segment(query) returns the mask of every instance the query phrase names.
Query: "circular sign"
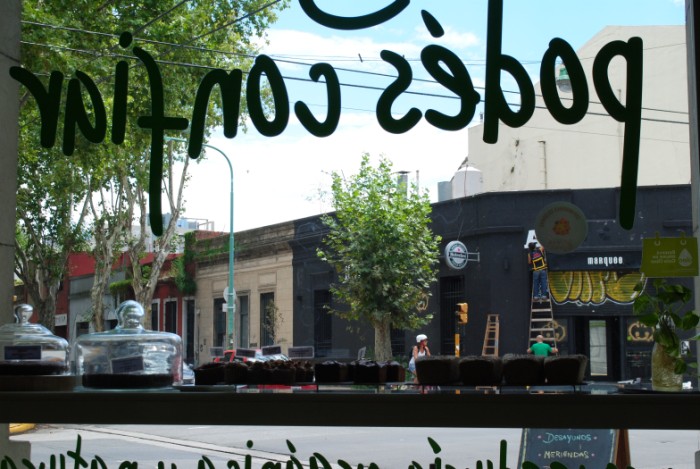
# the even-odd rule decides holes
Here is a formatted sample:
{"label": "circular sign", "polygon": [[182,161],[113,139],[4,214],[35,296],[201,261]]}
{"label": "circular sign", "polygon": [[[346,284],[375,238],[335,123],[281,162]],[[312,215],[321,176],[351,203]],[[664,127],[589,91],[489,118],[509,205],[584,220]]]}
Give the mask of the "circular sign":
{"label": "circular sign", "polygon": [[468,251],[465,245],[459,241],[450,241],[445,248],[445,259],[447,264],[451,269],[460,270],[467,266],[468,258]]}
{"label": "circular sign", "polygon": [[576,206],[567,202],[555,202],[548,205],[537,215],[535,223],[535,229],[537,240],[549,252],[561,254],[573,251],[580,246],[587,236],[588,225],[584,213]]}

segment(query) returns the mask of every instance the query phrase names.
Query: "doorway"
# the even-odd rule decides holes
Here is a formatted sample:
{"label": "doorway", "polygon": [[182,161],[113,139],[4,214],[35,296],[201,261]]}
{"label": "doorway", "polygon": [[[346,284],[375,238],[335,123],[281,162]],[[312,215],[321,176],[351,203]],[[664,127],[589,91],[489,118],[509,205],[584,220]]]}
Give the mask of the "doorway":
{"label": "doorway", "polygon": [[589,360],[586,372],[586,379],[594,381],[617,381],[621,379],[620,373],[620,349],[619,340],[620,336],[619,327],[619,317],[578,317],[575,321],[575,353],[583,354],[587,356]]}

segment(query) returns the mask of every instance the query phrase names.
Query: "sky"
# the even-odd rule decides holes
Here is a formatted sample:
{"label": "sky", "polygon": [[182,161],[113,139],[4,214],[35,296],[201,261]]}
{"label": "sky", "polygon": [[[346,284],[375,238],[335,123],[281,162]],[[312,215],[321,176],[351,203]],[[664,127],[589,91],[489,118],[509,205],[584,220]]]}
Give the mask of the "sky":
{"label": "sky", "polygon": [[[397,16],[382,24],[357,31],[334,30],[318,24],[305,15],[297,0],[291,0],[290,5],[268,31],[267,44],[261,43],[260,53],[273,57],[282,73],[291,103],[304,101],[320,121],[326,118],[326,85],[309,80],[309,68],[313,63],[328,62],[336,69],[341,83],[342,103],[340,122],[332,136],[320,138],[309,134],[293,116],[282,134],[275,137],[262,137],[252,125],[231,140],[216,131],[208,143],[226,154],[232,163],[234,191],[233,227],[236,232],[320,214],[332,210],[329,193],[332,172],[350,176],[357,172],[362,155],[369,152],[374,162],[382,155],[392,162],[394,171],[409,171],[409,178],[437,202],[437,183],[450,180],[468,154],[468,127],[458,131],[440,130],[428,124],[424,118],[410,131],[397,136],[380,128],[375,113],[376,103],[383,90],[394,80],[395,69],[380,58],[380,51],[387,50],[400,54],[410,62],[414,81],[392,108],[395,117],[400,117],[411,106],[424,112],[431,108],[447,114],[455,112],[457,101],[449,90],[436,84],[420,62],[420,52],[428,45],[435,44],[447,48],[463,61],[482,100],[475,114],[474,125],[479,121],[479,108],[483,106],[483,92],[487,30],[487,0],[411,0],[409,6]],[[525,66],[534,83],[538,80],[540,62],[550,40],[556,37],[566,40],[576,50],[607,25],[672,25],[685,23],[684,0],[591,0],[585,1],[503,0],[502,53],[512,56]],[[208,150],[207,157],[191,168],[192,179],[185,191],[186,217],[213,222],[216,230],[229,231],[231,213],[229,201],[231,176],[227,164],[216,151]],[[371,13],[390,4],[394,0],[316,0],[317,6],[327,13],[340,16],[357,16]],[[420,11],[427,10],[443,27],[445,34],[438,38],[430,36]],[[508,91],[516,90],[506,75],[502,87]],[[509,101],[517,102],[517,94],[508,94]]]}

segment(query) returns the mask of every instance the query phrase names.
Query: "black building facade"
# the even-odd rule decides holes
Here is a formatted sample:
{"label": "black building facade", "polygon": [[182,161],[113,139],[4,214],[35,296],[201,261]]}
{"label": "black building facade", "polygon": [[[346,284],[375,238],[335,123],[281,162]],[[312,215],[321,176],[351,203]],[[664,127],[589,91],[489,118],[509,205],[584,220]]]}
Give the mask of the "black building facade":
{"label": "black building facade", "polygon": [[[632,313],[633,287],[645,277],[640,273],[642,240],[653,236],[674,237],[691,233],[691,202],[690,185],[642,187],[638,189],[636,222],[632,230],[623,230],[617,222],[619,189],[599,189],[488,193],[433,204],[432,229],[443,238],[438,280],[432,287],[426,313],[433,313],[433,321],[420,331],[395,331],[392,342],[395,356],[404,357],[419,333],[427,333],[432,353],[455,354],[455,332],[460,333],[460,355],[480,355],[484,343],[487,314],[499,315],[499,355],[525,352],[530,342],[531,276],[527,263],[526,246],[539,211],[552,202],[569,202],[580,208],[588,221],[588,234],[582,245],[573,252],[559,255],[548,253],[549,285],[557,344],[562,354],[583,353],[590,357],[588,379],[614,380],[650,377],[649,356],[652,344],[649,330],[639,326]],[[326,230],[318,216],[296,221],[293,262],[294,276],[294,343],[314,345],[318,357],[354,358],[361,347],[373,347],[373,331],[368,324],[350,323],[327,313],[324,306],[333,302],[329,290],[335,276],[330,266],[315,256]],[[453,270],[444,260],[444,247],[455,239],[465,244],[470,254],[465,269]],[[457,327],[455,315],[457,303],[469,303],[469,320],[466,326]]]}

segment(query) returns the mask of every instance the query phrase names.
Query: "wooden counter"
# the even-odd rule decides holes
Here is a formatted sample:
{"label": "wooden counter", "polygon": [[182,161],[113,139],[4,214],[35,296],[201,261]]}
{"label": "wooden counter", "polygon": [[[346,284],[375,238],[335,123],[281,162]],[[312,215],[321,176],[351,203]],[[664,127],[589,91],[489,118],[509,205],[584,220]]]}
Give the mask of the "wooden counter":
{"label": "wooden counter", "polygon": [[555,428],[700,429],[700,393],[661,394],[584,394],[580,393],[558,394],[480,394],[455,391],[436,394],[402,393],[301,392],[289,393],[184,392],[173,389],[160,391],[112,391],[0,392],[0,422],[17,422],[91,424],[168,424],[337,426],[523,428],[542,426]]}

